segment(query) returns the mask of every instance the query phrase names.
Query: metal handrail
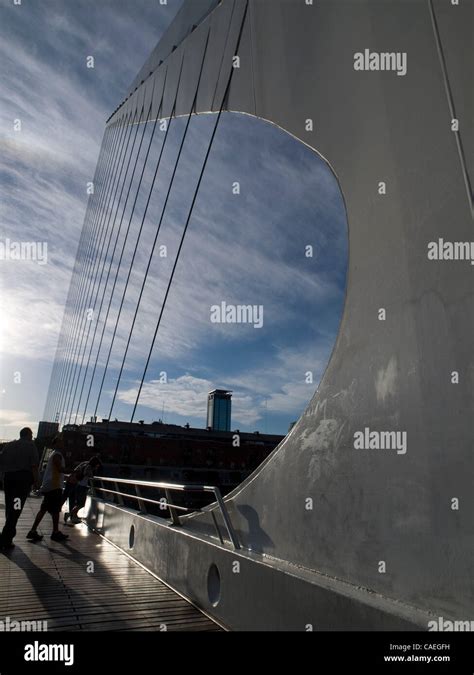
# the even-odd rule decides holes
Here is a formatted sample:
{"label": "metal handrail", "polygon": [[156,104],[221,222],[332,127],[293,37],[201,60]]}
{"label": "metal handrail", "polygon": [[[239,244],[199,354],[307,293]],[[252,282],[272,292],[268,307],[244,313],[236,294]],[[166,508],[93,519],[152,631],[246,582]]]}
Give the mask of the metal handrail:
{"label": "metal handrail", "polygon": [[[151,503],[157,505],[163,505],[163,502],[162,502],[141,496],[139,497],[136,495],[128,493],[120,492],[103,488],[95,488],[99,491],[120,496],[128,498],[137,499],[135,500]],[[170,505],[166,500],[166,508],[173,507],[171,508],[186,511],[190,510],[186,507],[175,505]]]}
{"label": "metal handrail", "polygon": [[94,476],[92,480],[100,480],[104,482],[118,483],[136,485],[143,487],[159,487],[163,489],[170,489],[178,491],[187,491],[210,492],[219,491],[219,487],[197,484],[184,484],[136,480],[124,479],[112,477]]}
{"label": "metal handrail", "polygon": [[[96,476],[90,479],[93,497],[97,497],[96,491],[117,495],[119,504],[124,505],[124,498],[137,500],[141,511],[146,513],[146,502],[162,507],[164,502],[144,497],[140,489],[146,487],[165,490],[165,502],[174,525],[182,525],[177,511],[195,511],[202,512],[201,509],[191,509],[171,503],[168,496],[171,491],[182,492],[209,493],[213,495],[221,513],[229,538],[236,550],[240,549],[238,538],[232,524],[226,505],[219,488],[214,486],[194,484],[190,485],[148,481]],[[119,485],[129,485],[135,488],[136,495],[119,491]],[[214,513],[211,512],[219,540],[224,543]],[[108,489],[94,484],[99,481],[103,483],[113,483],[115,490]]]}

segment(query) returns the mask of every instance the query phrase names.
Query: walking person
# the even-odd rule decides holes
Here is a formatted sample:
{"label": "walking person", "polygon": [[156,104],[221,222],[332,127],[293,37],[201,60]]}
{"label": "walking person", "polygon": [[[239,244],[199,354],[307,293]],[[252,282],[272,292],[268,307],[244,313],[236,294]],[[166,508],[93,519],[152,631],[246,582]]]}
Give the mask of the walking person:
{"label": "walking person", "polygon": [[5,523],[0,538],[0,549],[6,551],[14,548],[13,540],[16,535],[16,525],[21,514],[27,497],[33,485],[38,488],[39,478],[38,471],[39,459],[36,446],[33,441],[33,431],[26,427],[20,430],[20,439],[6,444],[5,444],[0,455],[0,470],[4,475],[5,509]]}
{"label": "walking person", "polygon": [[[100,471],[102,464],[98,456],[94,456],[89,461],[85,461],[79,464],[68,479],[68,483],[75,487],[69,489],[67,485],[65,491],[69,498],[70,511],[64,514],[64,522],[67,523],[69,519],[72,524],[78,524],[82,522],[77,513],[85,506],[87,496],[89,488],[89,479],[94,477],[94,475]],[[73,505],[71,508],[71,501]]]}
{"label": "walking person", "polygon": [[64,458],[59,449],[59,442],[56,438],[52,444],[54,450],[51,454],[48,460],[41,487],[41,492],[44,496],[42,504],[31,529],[27,536],[28,539],[34,542],[40,541],[44,537],[37,532],[38,527],[46,513],[50,513],[53,523],[53,530],[51,536],[52,541],[62,542],[68,539],[68,535],[63,534],[59,529],[59,518],[63,503],[63,478],[65,471],[65,465]]}

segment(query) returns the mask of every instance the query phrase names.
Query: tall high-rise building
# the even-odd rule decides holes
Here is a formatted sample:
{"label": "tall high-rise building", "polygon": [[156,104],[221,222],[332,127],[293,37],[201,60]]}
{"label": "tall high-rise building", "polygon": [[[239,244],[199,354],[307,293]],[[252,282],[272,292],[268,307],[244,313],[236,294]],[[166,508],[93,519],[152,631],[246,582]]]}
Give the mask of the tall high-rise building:
{"label": "tall high-rise building", "polygon": [[217,431],[230,431],[231,427],[231,402],[232,392],[230,391],[216,389],[208,393],[207,427]]}

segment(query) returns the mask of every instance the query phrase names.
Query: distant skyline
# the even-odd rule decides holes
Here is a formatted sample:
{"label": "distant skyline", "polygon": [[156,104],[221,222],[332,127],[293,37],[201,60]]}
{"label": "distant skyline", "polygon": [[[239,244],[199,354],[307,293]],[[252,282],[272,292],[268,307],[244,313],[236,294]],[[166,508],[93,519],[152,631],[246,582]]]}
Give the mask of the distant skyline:
{"label": "distant skyline", "polygon": [[[144,384],[135,418],[152,422],[165,414],[166,422],[205,427],[208,390],[226,388],[233,390],[232,428],[284,434],[309,401],[326,367],[337,333],[343,305],[347,259],[347,227],[341,193],[334,175],[316,154],[278,128],[250,116],[223,114]],[[7,188],[4,205],[2,238],[48,242],[48,265],[31,261],[1,262],[2,295],[8,317],[1,347],[3,402],[0,421],[0,437],[12,437],[25,423],[35,428],[42,415],[64,306],[87,199],[83,186],[91,179],[105,122],[180,4],[169,1],[168,7],[158,6],[155,14],[138,11],[131,4],[103,2],[102,11],[109,12],[108,34],[101,44],[107,68],[114,68],[115,84],[87,81],[88,75],[71,67],[51,100],[46,84],[36,91],[36,118],[28,117],[28,87],[1,118],[4,129],[25,110],[21,133],[9,131],[2,182]],[[215,116],[203,115],[193,118],[158,244],[167,246],[168,258],[153,258],[111,418],[129,420],[165,287]],[[163,201],[186,120],[182,118],[171,122],[168,144],[145,223],[97,411],[99,418],[108,416],[135,306]],[[93,414],[106,356],[140,222],[140,218],[163,135],[156,134],[124,255],[86,416]],[[209,310],[222,302],[263,307],[263,326],[212,323]],[[83,1],[61,14],[58,3],[49,1],[58,31],[82,36],[81,50],[87,52],[87,30],[81,10],[93,3]],[[27,71],[38,66],[26,57],[27,18],[9,15],[18,40],[16,47]],[[151,43],[122,70],[125,25],[136,45],[142,29]],[[53,81],[50,59],[61,50],[49,32],[36,50]],[[13,89],[16,75],[13,62],[7,70]],[[116,258],[104,261],[113,274],[117,271]],[[130,76],[125,84],[116,71],[126,71]],[[120,45],[120,63],[113,57],[115,45]],[[313,246],[314,257],[306,257],[306,246]],[[152,124],[147,124],[144,139],[150,138]],[[313,382],[307,382],[307,371],[313,373]],[[105,310],[97,325],[99,335]]]}

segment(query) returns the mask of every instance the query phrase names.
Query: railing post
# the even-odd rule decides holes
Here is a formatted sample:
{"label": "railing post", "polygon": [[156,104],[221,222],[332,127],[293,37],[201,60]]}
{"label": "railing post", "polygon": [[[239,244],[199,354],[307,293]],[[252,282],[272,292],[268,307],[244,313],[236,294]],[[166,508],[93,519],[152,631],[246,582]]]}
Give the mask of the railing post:
{"label": "railing post", "polygon": [[[122,496],[123,495],[114,495],[114,497],[116,496],[118,501],[118,505],[123,506],[124,504],[124,500]],[[118,486],[117,482],[112,483],[114,484],[115,491],[118,492],[120,491]]]}
{"label": "railing post", "polygon": [[180,526],[182,524],[181,523],[179,515],[176,511],[171,504],[170,496],[170,492],[166,487],[165,489],[165,496],[167,504],[173,524],[176,525]]}
{"label": "railing post", "polygon": [[211,514],[214,524],[217,534],[222,545],[224,545],[224,541],[218,525],[217,520],[215,515],[214,510],[211,510]]}
{"label": "railing post", "polygon": [[146,502],[139,498],[142,497],[141,489],[140,489],[139,485],[135,483],[136,494],[138,498],[138,503],[140,512],[146,514],[147,512]]}
{"label": "railing post", "polygon": [[240,549],[240,545],[238,539],[231,522],[224,500],[222,498],[219,488],[215,487],[213,489],[216,500],[220,508],[225,525],[230,539],[233,545],[236,550]]}

